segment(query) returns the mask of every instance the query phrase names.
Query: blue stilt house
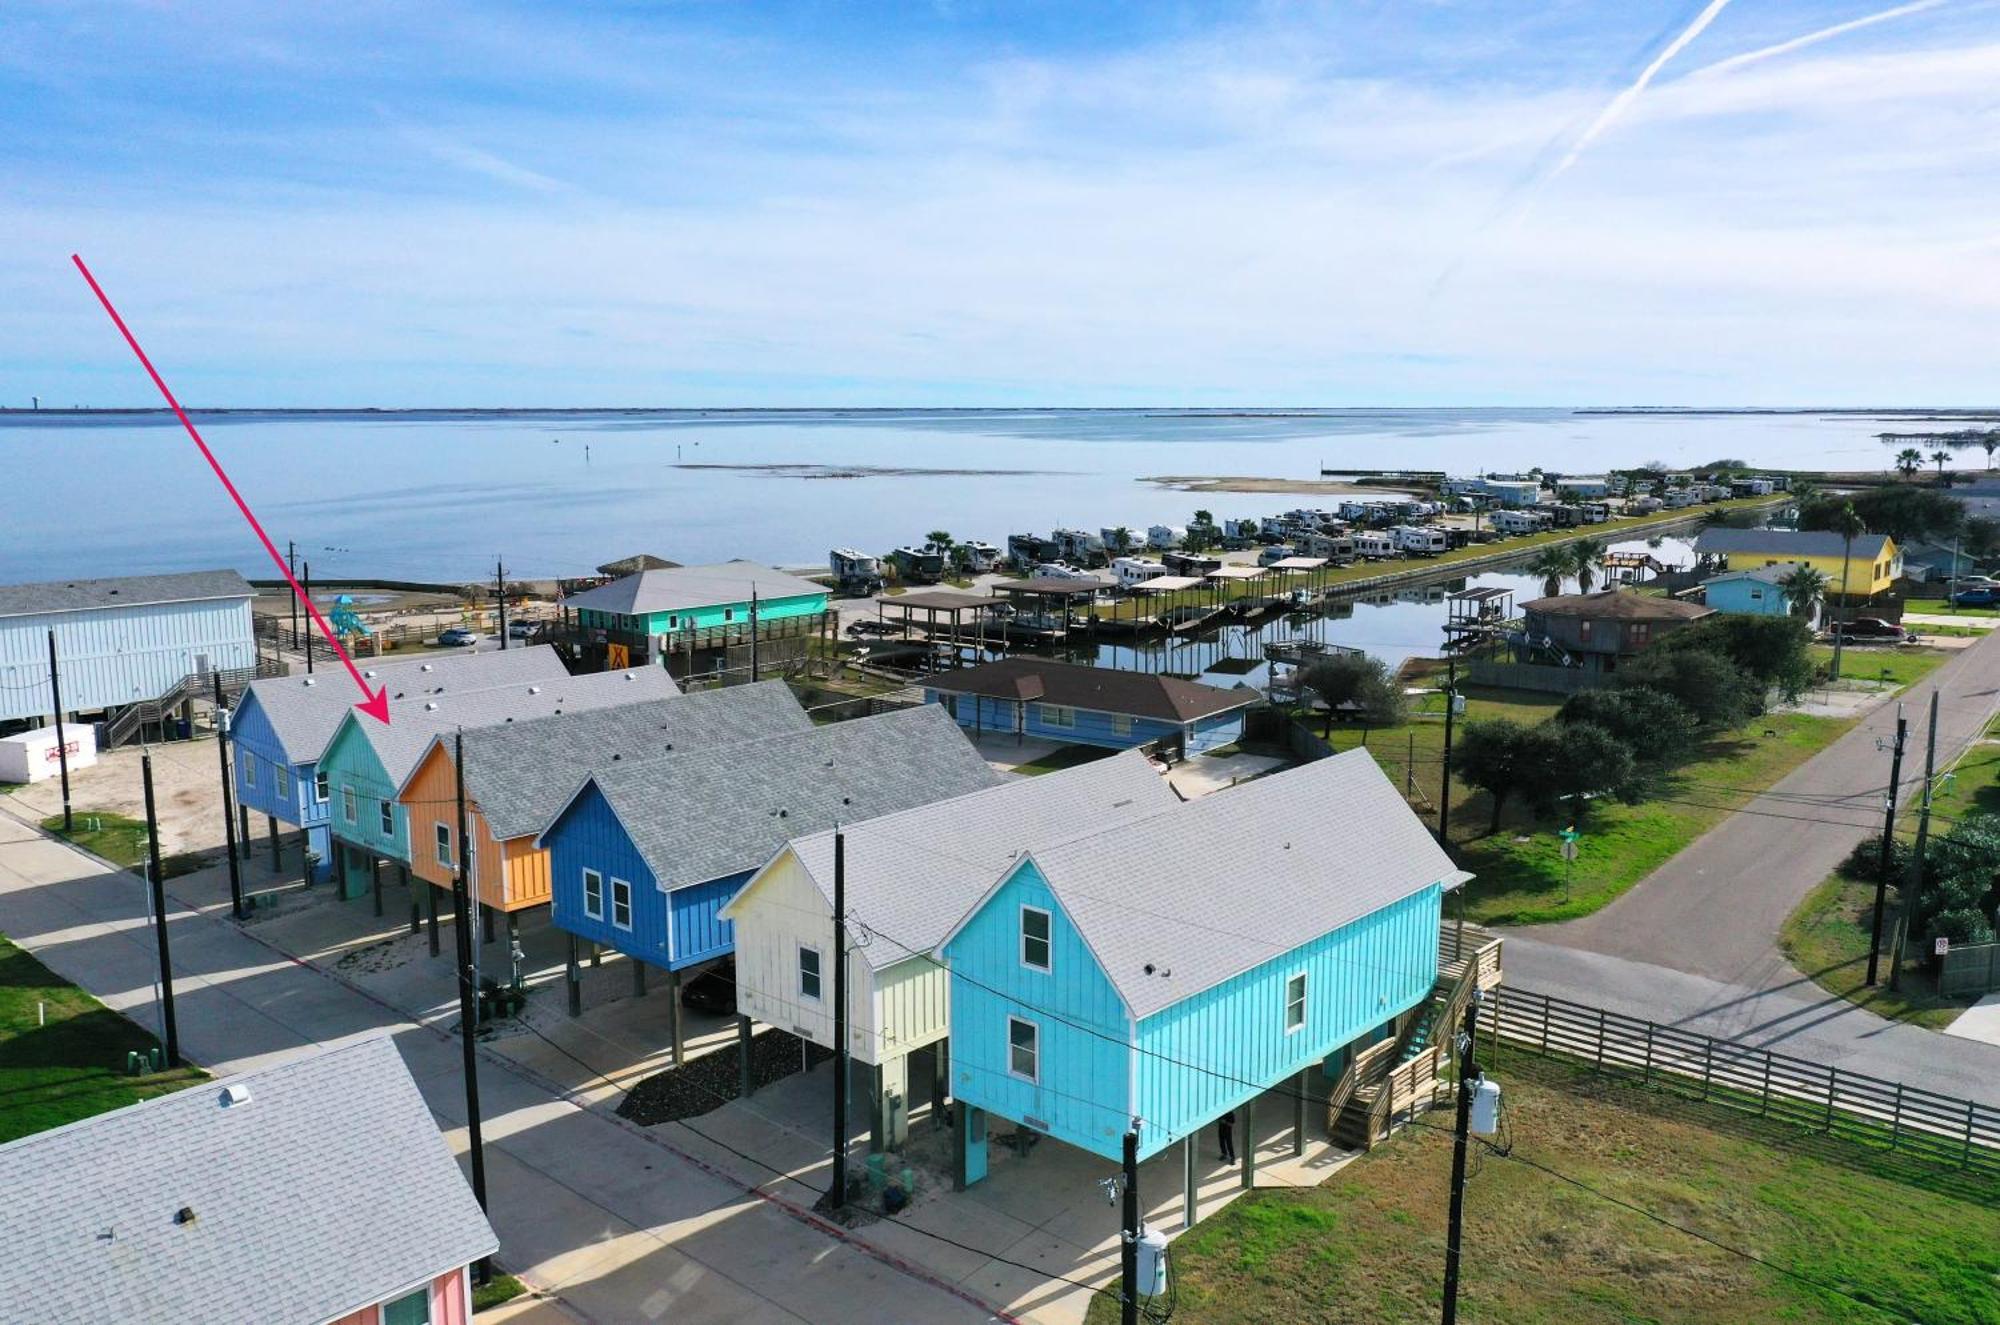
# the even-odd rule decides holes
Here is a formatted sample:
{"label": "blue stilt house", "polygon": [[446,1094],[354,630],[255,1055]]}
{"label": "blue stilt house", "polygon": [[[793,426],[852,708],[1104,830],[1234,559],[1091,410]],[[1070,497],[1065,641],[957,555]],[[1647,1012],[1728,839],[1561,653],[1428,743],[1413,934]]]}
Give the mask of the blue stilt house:
{"label": "blue stilt house", "polygon": [[[329,818],[330,788],[318,762],[357,698],[352,684],[342,673],[264,678],[251,683],[231,714],[229,728],[242,841],[250,842],[249,814],[266,815],[274,851],[280,823],[306,832],[306,850],[315,859],[314,878],[328,878],[333,868]],[[483,686],[556,680],[569,675],[558,653],[546,645],[494,652],[375,663],[362,672],[371,685],[387,685],[393,702]]]}
{"label": "blue stilt house", "polygon": [[1001,780],[940,709],[925,705],[877,716],[627,764],[603,764],[587,775],[536,841],[550,852],[553,923],[570,934],[674,973],[732,952],[734,927],[717,912],[791,838],[996,786]]}
{"label": "blue stilt house", "polygon": [[1121,749],[1162,742],[1187,757],[1241,738],[1246,710],[1263,701],[1260,693],[1248,687],[1225,689],[1161,675],[1064,663],[1022,654],[925,679],[926,701],[942,704],[960,725],[976,736],[993,733]]}
{"label": "blue stilt house", "polygon": [[1429,1000],[1438,977],[1441,897],[1464,880],[1368,753],[1353,751],[1257,780],[1125,825],[1025,853],[941,943],[938,952],[950,971],[952,1093],[962,1112],[963,1179],[976,1182],[985,1172],[985,1116],[993,1115],[1115,1161],[1136,1118],[1142,1160],[1288,1082],[1300,1098],[1342,1071],[1349,1055],[1391,1033],[1401,1017]]}

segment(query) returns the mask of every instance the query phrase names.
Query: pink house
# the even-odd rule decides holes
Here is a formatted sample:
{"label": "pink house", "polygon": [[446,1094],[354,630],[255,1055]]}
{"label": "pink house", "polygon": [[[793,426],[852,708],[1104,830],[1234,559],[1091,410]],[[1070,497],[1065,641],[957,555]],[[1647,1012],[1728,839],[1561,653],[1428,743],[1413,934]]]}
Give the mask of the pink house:
{"label": "pink house", "polygon": [[392,1040],[384,1037],[300,1055],[277,1065],[202,1085],[0,1146],[0,1246],[0,1318],[66,1321],[296,1322],[300,1325],[469,1325],[471,1264],[497,1251],[497,1241]]}

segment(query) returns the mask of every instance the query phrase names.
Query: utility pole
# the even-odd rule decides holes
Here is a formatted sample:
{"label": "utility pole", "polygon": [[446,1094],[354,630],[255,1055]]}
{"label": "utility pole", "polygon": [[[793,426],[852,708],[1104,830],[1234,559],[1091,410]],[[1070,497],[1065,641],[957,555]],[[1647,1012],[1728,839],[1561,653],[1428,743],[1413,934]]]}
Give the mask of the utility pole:
{"label": "utility pole", "polygon": [[51,628],[48,633],[49,667],[61,784],[63,811],[63,828],[66,835],[73,831],[72,806],[66,743],[66,735],[60,686],[55,630]]}
{"label": "utility pole", "polygon": [[246,918],[237,853],[236,825],[228,750],[229,715],[225,707],[220,673],[211,673],[214,685],[213,698],[216,721],[222,800],[222,816],[224,822],[233,917],[240,921]]}
{"label": "utility pole", "polygon": [[498,605],[498,617],[500,648],[504,651],[508,646],[505,589],[505,574],[504,567],[500,559],[496,556],[496,598]]}
{"label": "utility pole", "polygon": [[[308,637],[304,640],[306,669],[308,676],[314,672],[314,638]],[[310,562],[304,562],[302,568],[301,587],[304,595],[309,601],[311,594]],[[295,647],[299,641],[295,623]]]}
{"label": "utility pole", "polygon": [[1455,710],[1457,702],[1456,687],[1456,659],[1454,654],[1448,660],[1448,671],[1443,748],[1443,769],[1441,782],[1438,837],[1441,846],[1449,850],[1449,824],[1451,800],[1450,782]]}
{"label": "utility pole", "polygon": [[1886,908],[1886,889],[1891,866],[1894,828],[1898,802],[1901,765],[1906,742],[1907,725],[1903,703],[1899,700],[1893,749],[1891,774],[1886,799],[1886,809],[1879,864],[1866,985],[1872,988],[1877,982],[1884,915]]}
{"label": "utility pole", "polygon": [[[462,728],[454,741],[456,812],[456,854],[453,888],[456,945],[459,973],[459,995],[461,1018],[462,1066],[466,1103],[472,1190],[483,1211],[487,1208],[487,1201],[475,1037],[477,1022],[477,995],[474,972],[471,929],[468,918],[467,821],[464,786]],[[481,1285],[491,1277],[490,1257],[479,1260],[474,1276]]]}
{"label": "utility pole", "polygon": [[1900,990],[1900,974],[1910,930],[1917,920],[1917,903],[1921,888],[1925,853],[1930,823],[1939,701],[1938,691],[1934,689],[1931,695],[1923,786],[1918,830],[1912,859],[1903,893],[1902,912],[1892,953],[1888,984],[1892,990]]}
{"label": "utility pole", "polygon": [[[1124,1134],[1122,1151],[1123,1187],[1122,1231],[1120,1240],[1122,1288],[1121,1297],[1121,1325],[1139,1325],[1138,1249],[1140,1232],[1140,1206],[1137,1151],[1139,1138],[1136,1118],[1133,1127]],[[1246,1136],[1246,1145],[1255,1143]]]}
{"label": "utility pole", "polygon": [[175,1014],[164,886],[150,751],[142,754],[142,773],[149,853],[149,881],[156,936],[166,1065],[171,1068],[181,1066]]}
{"label": "utility pole", "polygon": [[1475,989],[1467,1005],[1456,1073],[1459,1083],[1454,1132],[1454,1146],[1441,1325],[1455,1325],[1456,1320],[1463,1227],[1462,1222],[1466,1164],[1470,1129],[1470,1113],[1473,1087],[1478,1075],[1475,1059],[1478,1008],[1483,1000],[1482,992]]}
{"label": "utility pole", "polygon": [[753,683],[760,679],[759,662],[759,647],[758,636],[759,630],[758,615],[759,601],[756,587],[753,583],[749,609],[750,645],[750,661],[751,679]]}
{"label": "utility pole", "polygon": [[834,841],[834,998],[835,1058],[832,1185],[828,1195],[831,1210],[836,1212],[844,1208],[846,1187],[847,1107],[849,1061],[847,1047],[847,985],[846,956],[844,835],[836,825]]}
{"label": "utility pole", "polygon": [[[293,595],[290,604],[290,621],[293,647],[297,647],[299,635],[299,612],[297,595]],[[297,573],[296,544],[288,539],[287,552],[288,570],[296,577]]]}

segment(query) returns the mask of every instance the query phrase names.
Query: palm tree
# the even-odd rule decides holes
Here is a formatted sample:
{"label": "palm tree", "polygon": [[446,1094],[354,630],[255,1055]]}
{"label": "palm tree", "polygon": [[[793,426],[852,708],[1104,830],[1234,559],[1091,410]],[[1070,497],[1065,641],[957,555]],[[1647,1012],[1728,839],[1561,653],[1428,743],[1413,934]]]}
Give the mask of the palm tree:
{"label": "palm tree", "polygon": [[935,545],[942,551],[948,552],[954,545],[954,537],[946,530],[932,530],[927,536],[929,542]]}
{"label": "palm tree", "polygon": [[2000,431],[1989,430],[1982,435],[1980,443],[1986,453],[1988,462],[1988,469],[1992,469],[1994,464],[1994,456],[1996,449],[2000,449]]}
{"label": "palm tree", "polygon": [[1924,458],[1921,452],[1913,447],[1906,447],[1895,456],[1895,467],[1907,477],[1913,476],[1923,462]]}
{"label": "palm tree", "polygon": [[1953,458],[1952,452],[1942,448],[1932,452],[1929,458],[1936,464],[1938,475],[1942,477],[1945,463]]}
{"label": "palm tree", "polygon": [[1130,550],[1134,542],[1134,535],[1128,527],[1118,526],[1110,531],[1111,552],[1115,555],[1122,555]]}
{"label": "palm tree", "polygon": [[[1841,600],[1835,612],[1844,618],[1844,609],[1849,599],[1851,549],[1854,538],[1867,531],[1865,525],[1851,501],[1844,502],[1833,518],[1832,530],[1842,536],[1844,545],[1842,571],[1839,586]],[[1844,632],[1835,631],[1831,676],[1837,680],[1840,676]]]}
{"label": "palm tree", "polygon": [[1810,622],[1814,617],[1818,606],[1826,596],[1830,581],[1823,572],[1809,565],[1799,564],[1779,580],[1779,586],[1786,594],[1791,613]]}
{"label": "palm tree", "polygon": [[1575,565],[1568,550],[1558,546],[1545,546],[1523,567],[1530,576],[1541,576],[1544,597],[1554,597],[1560,595],[1564,579],[1574,571]]}
{"label": "palm tree", "polygon": [[1567,550],[1571,571],[1577,583],[1579,593],[1590,593],[1597,569],[1606,555],[1606,546],[1601,539],[1586,537],[1577,540],[1569,545]]}

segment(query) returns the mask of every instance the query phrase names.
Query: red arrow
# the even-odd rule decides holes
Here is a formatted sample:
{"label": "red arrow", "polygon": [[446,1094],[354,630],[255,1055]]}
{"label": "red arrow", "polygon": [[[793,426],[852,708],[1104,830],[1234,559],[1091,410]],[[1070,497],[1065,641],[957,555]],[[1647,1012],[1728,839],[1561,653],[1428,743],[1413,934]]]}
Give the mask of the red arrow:
{"label": "red arrow", "polygon": [[364,678],[335,633],[290,570],[287,563],[122,319],[80,256],[72,254],[72,260],[241,513],[309,615],[367,699],[354,706],[385,724],[390,722],[386,685],[379,691],[371,692]]}

